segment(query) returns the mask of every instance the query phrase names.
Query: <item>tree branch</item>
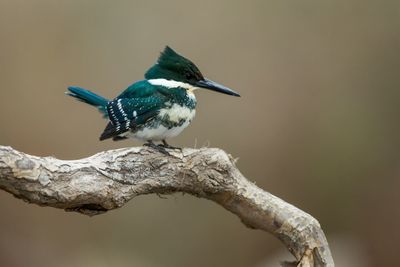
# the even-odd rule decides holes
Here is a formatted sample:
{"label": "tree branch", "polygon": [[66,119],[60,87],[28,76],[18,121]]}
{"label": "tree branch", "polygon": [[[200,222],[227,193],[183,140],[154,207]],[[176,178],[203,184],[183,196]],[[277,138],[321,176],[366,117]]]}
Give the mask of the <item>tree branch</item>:
{"label": "tree branch", "polygon": [[267,231],[281,240],[297,260],[296,263],[284,263],[288,266],[334,266],[329,247],[324,234],[317,220],[308,214],[261,189],[245,178],[235,166],[234,160],[222,150],[213,148],[191,149],[186,148],[179,152],[170,152],[172,156],[166,156],[149,148],[141,147],[121,149],[103,152],[81,160],[61,160],[50,157],[38,157],[25,154],[8,147],[0,146],[0,188],[28,202],[78,212],[89,215],[96,215],[122,206],[132,198],[145,194],[170,194],[176,192],[183,192],[214,201],[238,216],[247,227]]}

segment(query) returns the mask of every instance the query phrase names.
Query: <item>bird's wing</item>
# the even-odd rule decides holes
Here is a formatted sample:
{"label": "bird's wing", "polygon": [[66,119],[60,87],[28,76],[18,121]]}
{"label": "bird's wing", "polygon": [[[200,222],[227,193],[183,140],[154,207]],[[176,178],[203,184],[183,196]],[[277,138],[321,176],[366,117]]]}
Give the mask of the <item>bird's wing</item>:
{"label": "bird's wing", "polygon": [[107,111],[110,121],[107,125],[105,129],[100,137],[100,140],[104,140],[110,138],[118,136],[130,130],[134,130],[138,126],[142,125],[157,115],[162,107],[163,100],[159,97],[151,96],[150,97],[132,98],[118,98],[113,100],[108,103],[107,107]]}

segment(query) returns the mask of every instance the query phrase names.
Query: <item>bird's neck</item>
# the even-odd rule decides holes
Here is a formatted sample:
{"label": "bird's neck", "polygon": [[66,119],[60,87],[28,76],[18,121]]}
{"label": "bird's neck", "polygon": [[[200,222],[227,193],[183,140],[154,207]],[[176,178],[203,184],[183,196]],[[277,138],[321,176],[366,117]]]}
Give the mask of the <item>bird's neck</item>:
{"label": "bird's neck", "polygon": [[196,88],[190,84],[178,81],[162,79],[151,79],[147,81],[153,85],[157,86],[161,86],[168,89],[167,91],[170,105],[177,104],[181,106],[186,107],[190,109],[195,109],[196,105],[196,100],[195,96],[193,92]]}
{"label": "bird's neck", "polygon": [[183,82],[179,81],[163,79],[164,78],[159,78],[157,79],[149,79],[148,82],[153,85],[166,87],[169,88],[175,88],[179,87],[185,89],[192,90],[192,91],[196,89],[193,85]]}
{"label": "bird's neck", "polygon": [[196,99],[194,94],[192,91],[178,87],[176,88],[170,88],[169,91],[169,101],[171,105],[176,104],[191,109],[195,109],[196,105]]}

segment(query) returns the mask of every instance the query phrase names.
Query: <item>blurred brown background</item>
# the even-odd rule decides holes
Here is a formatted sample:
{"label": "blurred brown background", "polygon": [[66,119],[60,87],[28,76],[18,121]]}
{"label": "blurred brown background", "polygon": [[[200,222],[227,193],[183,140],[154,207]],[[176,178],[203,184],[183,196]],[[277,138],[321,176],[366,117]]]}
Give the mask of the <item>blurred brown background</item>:
{"label": "blurred brown background", "polygon": [[[209,146],[222,148],[240,159],[238,165],[242,172],[261,187],[310,213],[320,221],[331,244],[337,266],[397,266],[400,217],[400,166],[399,110],[400,98],[400,2],[364,0],[330,1],[210,1],[103,1],[0,0],[0,143],[34,155],[51,155],[65,159],[74,159],[112,148],[141,145],[136,141],[112,142],[99,142],[98,137],[106,124],[97,111],[63,95],[68,85],[79,85],[111,98],[136,80],[142,79],[145,70],[154,63],[159,53],[167,44],[197,63],[205,75],[242,93],[241,99],[208,92],[198,92],[198,112],[194,123],[177,138],[170,141],[174,145],[193,147]],[[266,233],[245,228],[236,217],[211,202],[177,194],[164,199],[153,196],[140,197],[118,210],[92,218],[59,210],[29,205],[0,191],[0,266],[168,266],[277,266],[279,260],[290,259],[288,255],[280,256],[285,247]]]}

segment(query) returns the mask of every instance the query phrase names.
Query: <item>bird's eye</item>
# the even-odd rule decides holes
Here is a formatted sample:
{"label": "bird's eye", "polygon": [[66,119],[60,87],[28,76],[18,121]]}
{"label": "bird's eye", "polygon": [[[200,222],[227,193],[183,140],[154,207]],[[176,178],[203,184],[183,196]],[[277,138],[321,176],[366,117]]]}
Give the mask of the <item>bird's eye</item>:
{"label": "bird's eye", "polygon": [[185,78],[189,80],[193,79],[194,78],[193,74],[189,72],[185,72]]}

